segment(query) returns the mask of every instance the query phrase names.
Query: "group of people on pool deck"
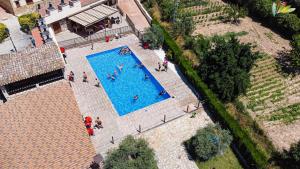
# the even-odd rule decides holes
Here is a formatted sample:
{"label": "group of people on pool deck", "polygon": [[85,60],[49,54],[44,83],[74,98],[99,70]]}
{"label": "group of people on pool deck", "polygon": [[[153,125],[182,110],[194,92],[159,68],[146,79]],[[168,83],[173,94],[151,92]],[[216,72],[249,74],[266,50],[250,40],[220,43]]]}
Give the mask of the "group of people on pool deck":
{"label": "group of people on pool deck", "polygon": [[[159,92],[158,97],[161,96],[165,95],[167,92],[164,90],[163,90]],[[133,98],[134,101],[137,101],[139,98],[138,94],[137,96],[136,94]]]}
{"label": "group of people on pool deck", "polygon": [[[108,73],[107,76],[108,79],[115,80],[118,75],[118,71],[115,69],[113,74]],[[116,66],[119,70],[121,72],[123,70],[124,64],[121,64]]]}
{"label": "group of people on pool deck", "polygon": [[[165,56],[162,66],[160,62],[158,62],[158,69],[155,70],[159,71],[166,71],[167,73],[168,65],[168,61],[166,57]],[[165,67],[163,68],[165,69],[161,69],[161,66]]]}
{"label": "group of people on pool deck", "polygon": [[[74,79],[75,75],[73,71],[70,71],[70,72],[68,76],[68,80],[74,82]],[[86,73],[87,72],[83,72],[82,81],[84,82],[88,82],[88,77]],[[96,87],[100,87],[100,82],[96,77],[95,79],[95,85]]]}
{"label": "group of people on pool deck", "polygon": [[123,47],[119,52],[120,56],[121,55],[131,54],[131,50],[127,47]]}

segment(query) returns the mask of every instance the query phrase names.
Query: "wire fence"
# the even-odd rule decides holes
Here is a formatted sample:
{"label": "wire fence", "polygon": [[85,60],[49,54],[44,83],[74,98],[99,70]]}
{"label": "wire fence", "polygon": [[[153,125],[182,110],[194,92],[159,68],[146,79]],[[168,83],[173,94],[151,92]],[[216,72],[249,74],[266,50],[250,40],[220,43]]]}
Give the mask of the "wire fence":
{"label": "wire fence", "polygon": [[105,37],[109,36],[109,37],[113,36],[117,34],[121,35],[122,34],[132,33],[132,28],[129,26],[125,26],[119,28],[107,30],[103,32],[99,32],[86,37],[80,37],[66,40],[58,42],[59,47],[70,48],[81,46],[87,44],[92,43],[97,41],[97,42],[101,41],[105,41]]}

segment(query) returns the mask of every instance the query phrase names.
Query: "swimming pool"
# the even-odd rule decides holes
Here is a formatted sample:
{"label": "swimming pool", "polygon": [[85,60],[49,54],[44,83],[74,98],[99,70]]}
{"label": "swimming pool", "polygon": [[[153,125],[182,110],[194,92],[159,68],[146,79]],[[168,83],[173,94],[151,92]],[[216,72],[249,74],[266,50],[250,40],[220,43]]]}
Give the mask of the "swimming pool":
{"label": "swimming pool", "polygon": [[[159,93],[165,90],[146,68],[145,66],[138,66],[142,64],[139,59],[135,55],[132,51],[130,54],[122,55],[118,52],[124,47],[121,47],[99,53],[94,54],[87,56],[87,59],[101,83],[114,106],[120,116],[122,116],[134,111],[148,106],[166,99],[170,98],[170,96],[167,92],[161,95]],[[135,95],[139,96],[137,100],[133,99]]]}

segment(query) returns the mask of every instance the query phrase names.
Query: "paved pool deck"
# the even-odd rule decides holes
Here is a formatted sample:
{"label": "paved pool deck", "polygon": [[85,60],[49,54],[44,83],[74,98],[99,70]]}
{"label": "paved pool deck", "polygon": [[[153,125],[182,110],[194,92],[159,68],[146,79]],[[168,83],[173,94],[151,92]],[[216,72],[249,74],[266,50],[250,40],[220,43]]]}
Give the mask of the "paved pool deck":
{"label": "paved pool deck", "polygon": [[[134,135],[138,134],[140,126],[142,131],[143,132],[157,126],[164,124],[163,120],[165,115],[167,121],[186,115],[186,111],[188,104],[190,109],[198,103],[197,98],[189,87],[185,84],[183,80],[171,70],[164,72],[158,72],[154,69],[157,67],[157,63],[163,61],[151,50],[144,50],[140,45],[138,38],[134,34],[130,34],[125,37],[106,43],[95,43],[93,51],[91,49],[91,45],[70,49],[66,51],[67,56],[66,75],[72,70],[75,75],[75,81],[71,83],[78,105],[83,116],[90,116],[94,119],[99,116],[102,121],[104,128],[95,130],[95,136],[90,137],[97,153],[101,153],[104,157],[110,148],[117,146],[117,143],[129,134]],[[174,97],[157,103],[123,116],[119,116],[102,86],[98,87],[95,86],[95,81],[96,75],[85,57],[88,55],[119,47],[127,45],[160,83],[170,95]],[[82,82],[82,74],[84,70],[87,73],[89,82]],[[114,138],[115,144],[111,143],[113,136]]]}

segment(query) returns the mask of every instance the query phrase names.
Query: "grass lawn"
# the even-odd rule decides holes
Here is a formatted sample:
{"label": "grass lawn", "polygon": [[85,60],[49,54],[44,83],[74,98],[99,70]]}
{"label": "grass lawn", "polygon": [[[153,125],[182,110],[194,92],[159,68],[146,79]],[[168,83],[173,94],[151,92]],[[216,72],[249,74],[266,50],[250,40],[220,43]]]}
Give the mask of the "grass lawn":
{"label": "grass lawn", "polygon": [[243,169],[241,165],[239,164],[238,160],[230,148],[222,155],[214,157],[211,159],[205,162],[201,162],[197,161],[196,163],[199,169],[213,169],[211,168],[218,169]]}

